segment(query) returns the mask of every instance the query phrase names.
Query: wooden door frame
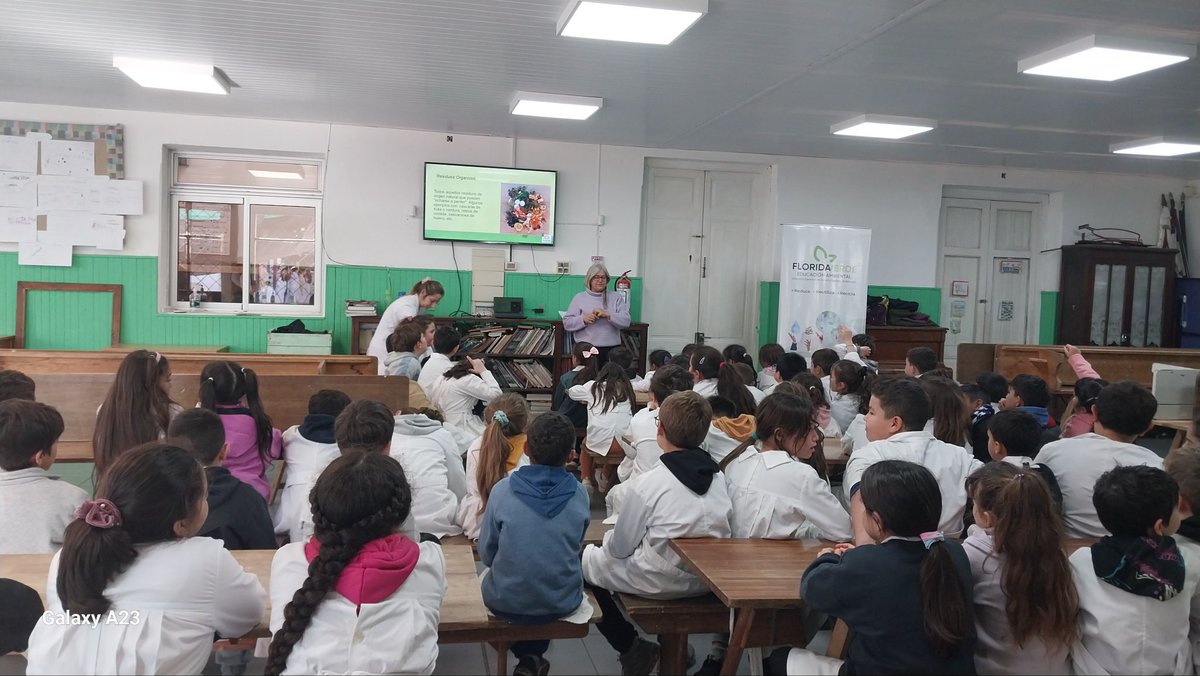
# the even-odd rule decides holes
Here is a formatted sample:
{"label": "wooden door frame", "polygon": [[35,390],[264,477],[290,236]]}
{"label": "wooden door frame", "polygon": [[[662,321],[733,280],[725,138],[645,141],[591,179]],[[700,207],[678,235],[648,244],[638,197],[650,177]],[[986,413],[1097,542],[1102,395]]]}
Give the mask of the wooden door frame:
{"label": "wooden door frame", "polygon": [[118,284],[105,284],[17,281],[17,290],[15,328],[15,348],[25,348],[26,316],[27,291],[105,292],[112,293],[112,313],[110,345],[120,344],[120,333],[123,286]]}

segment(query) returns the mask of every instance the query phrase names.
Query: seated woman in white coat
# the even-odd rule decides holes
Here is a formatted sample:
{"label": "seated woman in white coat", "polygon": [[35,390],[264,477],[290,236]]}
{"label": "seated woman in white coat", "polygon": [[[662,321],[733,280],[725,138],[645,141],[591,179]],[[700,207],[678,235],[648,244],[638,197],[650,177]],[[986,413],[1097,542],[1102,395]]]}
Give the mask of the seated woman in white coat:
{"label": "seated woman in white coat", "polygon": [[462,530],[456,520],[460,502],[467,492],[466,479],[459,447],[453,433],[442,424],[439,412],[429,409],[405,409],[395,417],[395,426],[389,453],[403,468],[412,493],[412,517],[418,532],[431,534],[439,538],[461,534]]}
{"label": "seated woman in white coat", "polygon": [[721,464],[733,506],[731,522],[733,537],[779,539],[818,538],[837,541],[851,541],[852,533],[849,514],[833,494],[827,481],[811,466],[805,462],[818,448],[820,436],[811,404],[801,396],[778,392],[770,395],[760,404],[755,418],[757,423],[756,440],[745,442],[726,457]]}
{"label": "seated woman in white coat", "polygon": [[[208,514],[207,487],[204,470],[186,450],[166,442],[153,442],[122,453],[102,476],[94,499],[83,502],[65,533],[63,548],[52,558],[46,589],[48,614],[33,630],[27,653],[27,674],[200,674],[211,654],[214,634],[238,638],[253,629],[263,618],[265,595],[257,578],[243,569],[218,539],[192,537],[202,526]],[[102,619],[96,624],[75,624],[71,618],[97,613]]]}
{"label": "seated woman in white coat", "polygon": [[753,386],[747,385],[733,362],[725,362],[720,352],[709,346],[698,346],[690,357],[690,369],[695,380],[693,390],[704,397],[719,395],[733,402],[737,409],[736,413],[753,415],[756,406],[766,395]]}
{"label": "seated woman in white coat", "polygon": [[483,516],[492,487],[516,469],[529,463],[525,451],[526,436],[525,432],[529,416],[528,404],[522,396],[514,393],[506,393],[493,400],[484,411],[484,416],[488,423],[482,436],[477,439],[468,450],[466,458],[466,494],[459,506],[456,522],[471,540],[478,539]]}
{"label": "seated woman in white coat", "polygon": [[[628,429],[632,416],[632,404],[635,397],[631,382],[622,367],[613,361],[601,367],[594,381],[573,385],[567,392],[569,398],[587,406],[588,420],[585,443],[587,450],[602,456],[607,456],[611,448],[617,443],[616,439]],[[591,463],[585,454],[580,465],[581,479],[585,486],[590,485],[592,478],[590,472]],[[596,479],[596,484],[602,492],[608,491],[612,476],[600,471]],[[615,474],[615,470],[606,465],[605,470]]]}
{"label": "seated woman in white coat", "polygon": [[272,639],[265,674],[368,673],[432,674],[438,654],[437,639],[441,604],[447,588],[444,557],[438,543],[419,543],[397,532],[410,510],[412,497],[401,466],[391,457],[376,453],[352,452],[334,461],[318,480],[313,492],[315,535],[307,542],[287,544],[273,558],[270,583]]}
{"label": "seated woman in white coat", "polygon": [[712,411],[707,401],[695,392],[679,392],[667,397],[660,408],[659,443],[664,452],[659,465],[634,480],[614,529],[604,535],[602,546],[587,545],[582,559],[585,582],[590,585],[604,616],[598,627],[613,648],[619,652],[624,673],[649,673],[657,658],[658,646],[639,637],[613,601],[611,592],[624,592],[657,599],[676,599],[705,594],[710,588],[685,564],[669,544],[674,538],[729,537],[731,504],[723,475],[708,453],[699,448],[708,431]]}
{"label": "seated woman in white coat", "polygon": [[426,393],[433,407],[441,411],[445,417],[445,421],[474,436],[482,435],[484,428],[484,421],[473,411],[481,402],[484,406],[503,393],[492,372],[488,371],[483,361],[466,355],[455,357],[456,363],[435,381],[431,390]]}

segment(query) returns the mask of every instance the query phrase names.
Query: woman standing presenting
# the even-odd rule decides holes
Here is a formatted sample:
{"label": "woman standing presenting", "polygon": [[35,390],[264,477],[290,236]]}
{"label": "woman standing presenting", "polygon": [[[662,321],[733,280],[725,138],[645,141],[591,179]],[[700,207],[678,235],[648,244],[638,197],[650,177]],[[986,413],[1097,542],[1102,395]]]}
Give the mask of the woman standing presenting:
{"label": "woman standing presenting", "polygon": [[585,277],[585,291],[579,292],[573,299],[563,318],[564,329],[571,332],[574,342],[587,341],[600,350],[600,364],[605,363],[609,349],[621,344],[621,330],[630,326],[631,320],[628,304],[623,295],[615,292],[610,293],[606,286],[610,277],[604,265],[597,262],[589,268]]}
{"label": "woman standing presenting", "polygon": [[409,293],[393,301],[385,311],[368,347],[367,354],[377,358],[378,375],[386,375],[384,361],[388,352],[386,344],[387,339],[402,321],[418,314],[424,309],[435,307],[444,295],[444,289],[441,283],[427,277],[416,283]]}

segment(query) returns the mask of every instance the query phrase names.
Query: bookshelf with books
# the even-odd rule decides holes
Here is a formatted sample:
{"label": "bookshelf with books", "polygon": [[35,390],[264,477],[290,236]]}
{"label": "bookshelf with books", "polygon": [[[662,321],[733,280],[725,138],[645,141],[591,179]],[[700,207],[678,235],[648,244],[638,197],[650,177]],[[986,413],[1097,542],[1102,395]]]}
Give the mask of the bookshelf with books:
{"label": "bookshelf with books", "polygon": [[[449,325],[458,329],[463,338],[460,350],[491,361],[493,374],[504,390],[525,394],[534,413],[549,410],[550,398],[561,374],[571,369],[571,337],[559,320],[515,319],[500,319],[489,317],[438,317],[433,320],[438,325]],[[623,331],[623,341],[634,353],[639,373],[645,373],[647,324],[638,323]]]}

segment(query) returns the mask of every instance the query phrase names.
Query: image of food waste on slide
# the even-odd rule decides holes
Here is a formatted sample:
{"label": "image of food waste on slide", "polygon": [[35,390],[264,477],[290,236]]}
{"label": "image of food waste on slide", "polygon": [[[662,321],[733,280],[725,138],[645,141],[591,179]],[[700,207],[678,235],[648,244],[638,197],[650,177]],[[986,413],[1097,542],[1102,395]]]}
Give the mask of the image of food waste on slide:
{"label": "image of food waste on slide", "polygon": [[550,186],[501,183],[501,213],[500,232],[504,234],[544,234],[550,209],[549,199],[544,196],[551,193]]}

